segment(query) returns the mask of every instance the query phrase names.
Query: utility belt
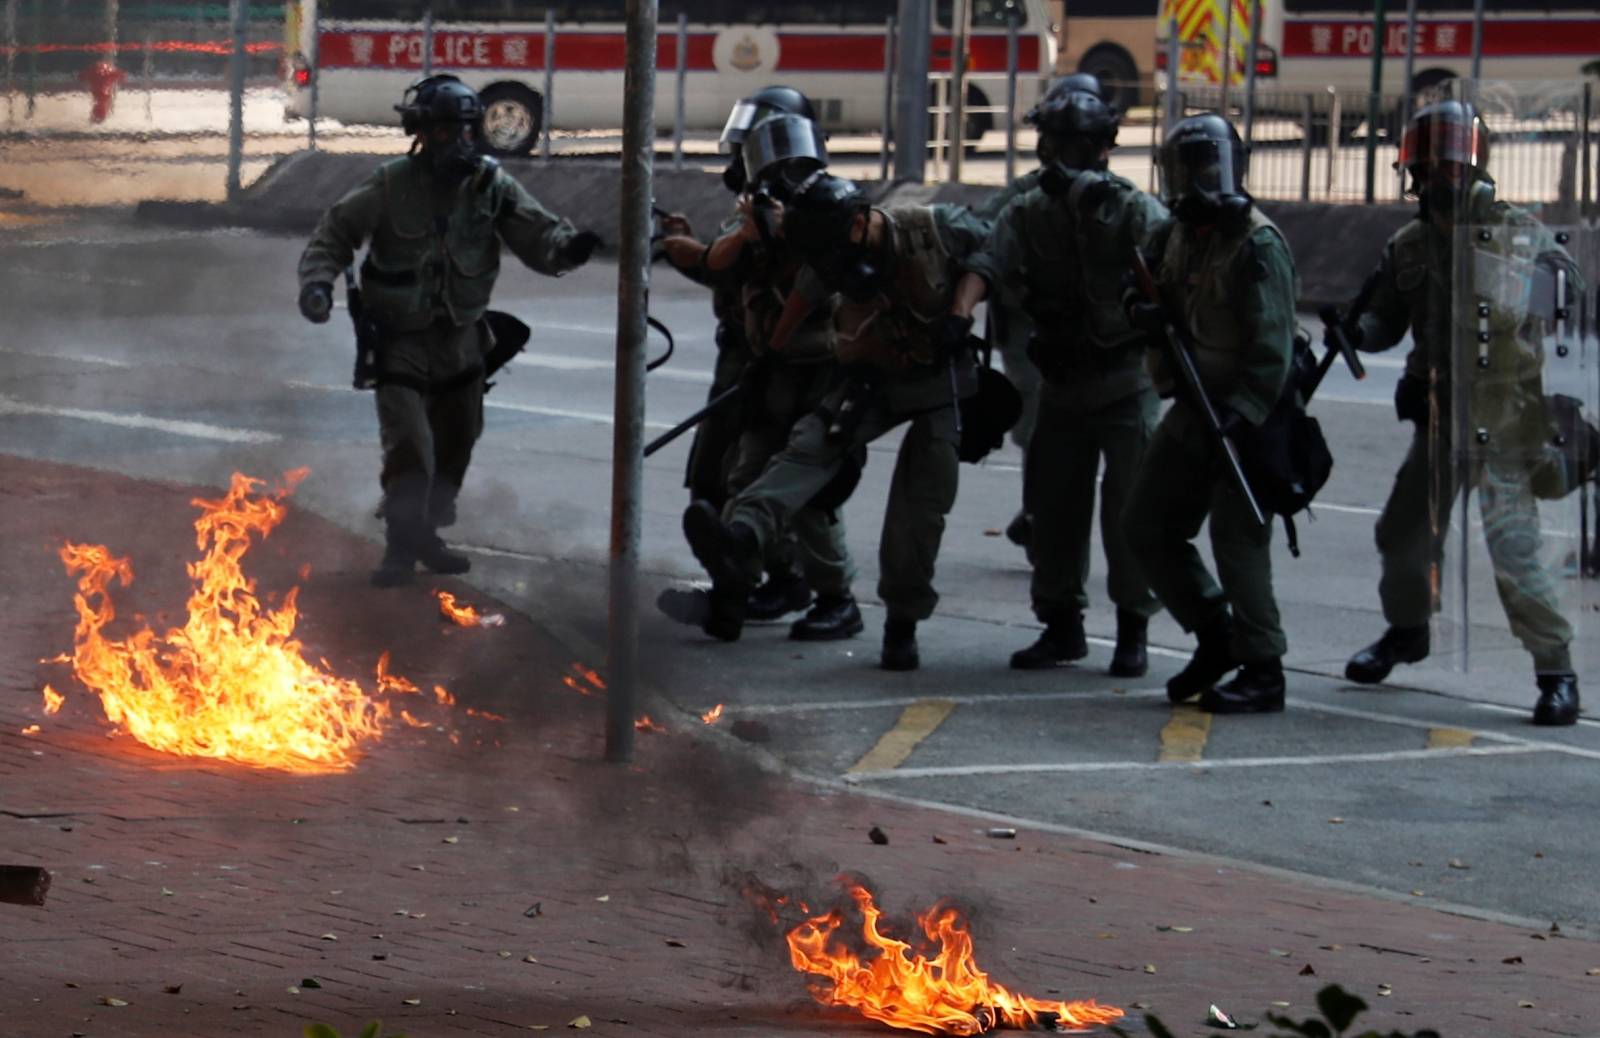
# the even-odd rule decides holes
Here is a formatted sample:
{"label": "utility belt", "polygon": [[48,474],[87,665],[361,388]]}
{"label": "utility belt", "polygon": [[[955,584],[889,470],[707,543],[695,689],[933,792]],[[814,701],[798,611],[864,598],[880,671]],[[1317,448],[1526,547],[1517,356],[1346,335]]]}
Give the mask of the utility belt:
{"label": "utility belt", "polygon": [[352,384],[358,390],[376,389],[386,385],[396,385],[426,395],[438,395],[452,392],[476,383],[482,383],[486,394],[494,385],[489,379],[521,352],[531,335],[530,327],[512,315],[499,311],[486,311],[478,323],[481,333],[488,336],[491,344],[481,363],[443,379],[425,379],[417,376],[386,371],[383,360],[388,333],[363,307],[359,288],[354,285],[347,270],[347,294],[356,336],[356,352]]}

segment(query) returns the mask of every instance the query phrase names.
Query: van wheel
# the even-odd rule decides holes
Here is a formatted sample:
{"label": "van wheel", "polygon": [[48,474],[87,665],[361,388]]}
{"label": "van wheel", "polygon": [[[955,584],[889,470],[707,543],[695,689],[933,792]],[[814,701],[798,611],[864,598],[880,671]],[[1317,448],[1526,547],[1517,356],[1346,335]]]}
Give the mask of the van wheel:
{"label": "van wheel", "polygon": [[1140,77],[1137,66],[1132,57],[1120,47],[1110,46],[1098,46],[1087,52],[1081,60],[1077,71],[1091,73],[1100,80],[1105,103],[1123,112],[1138,103],[1141,95]]}
{"label": "van wheel", "polygon": [[540,95],[527,87],[513,83],[493,84],[481,92],[481,98],[484,109],[484,135],[487,149],[491,154],[507,156],[523,156],[529,154],[538,141],[542,130],[543,106]]}

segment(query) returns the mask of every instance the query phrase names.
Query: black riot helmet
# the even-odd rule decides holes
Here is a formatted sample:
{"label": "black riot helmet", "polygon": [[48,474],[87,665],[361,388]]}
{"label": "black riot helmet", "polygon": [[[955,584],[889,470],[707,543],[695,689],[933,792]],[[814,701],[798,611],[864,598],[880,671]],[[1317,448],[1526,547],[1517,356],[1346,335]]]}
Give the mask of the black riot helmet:
{"label": "black riot helmet", "polygon": [[1023,118],[1028,125],[1037,125],[1036,117],[1045,104],[1073,92],[1083,92],[1104,99],[1103,86],[1095,75],[1085,72],[1076,72],[1053,80],[1042,98]]}
{"label": "black riot helmet", "polygon": [[1248,217],[1253,203],[1243,184],[1247,165],[1247,151],[1234,126],[1214,113],[1187,117],[1176,124],[1166,136],[1160,154],[1164,199],[1181,221],[1193,224],[1220,224],[1232,227],[1240,227]]}
{"label": "black riot helmet", "polygon": [[768,116],[750,130],[741,147],[741,155],[748,187],[786,201],[796,187],[814,172],[829,165],[824,135],[812,120],[797,115],[784,114]]}
{"label": "black riot helmet", "polygon": [[1060,163],[1075,169],[1095,168],[1101,165],[1101,153],[1106,147],[1114,146],[1121,115],[1097,95],[1086,91],[1072,90],[1046,98],[1030,112],[1027,118],[1040,132],[1040,158],[1047,163]]}
{"label": "black riot helmet", "polygon": [[813,105],[803,93],[792,87],[773,85],[762,89],[736,103],[730,113],[719,140],[719,148],[725,154],[731,154],[742,145],[751,128],[766,117],[776,114],[796,115],[815,122],[816,116]]}
{"label": "black riot helmet", "polygon": [[1490,150],[1490,133],[1482,117],[1471,104],[1456,100],[1442,100],[1425,106],[1412,117],[1402,137],[1397,165],[1412,175],[1408,191],[1421,199],[1424,212],[1453,213],[1467,195],[1486,187],[1492,192],[1492,181],[1487,172]]}
{"label": "black riot helmet", "polygon": [[437,74],[417,81],[407,88],[400,103],[394,107],[400,113],[403,131],[414,136],[436,125],[451,123],[469,124],[481,132],[483,107],[479,94],[455,76],[448,74]]}
{"label": "black riot helmet", "polygon": [[881,265],[875,262],[870,250],[864,243],[851,240],[856,216],[870,212],[871,204],[865,193],[851,181],[817,170],[794,188],[784,209],[783,234],[786,241],[813,270],[826,287],[858,300],[870,299],[878,291],[883,279]]}

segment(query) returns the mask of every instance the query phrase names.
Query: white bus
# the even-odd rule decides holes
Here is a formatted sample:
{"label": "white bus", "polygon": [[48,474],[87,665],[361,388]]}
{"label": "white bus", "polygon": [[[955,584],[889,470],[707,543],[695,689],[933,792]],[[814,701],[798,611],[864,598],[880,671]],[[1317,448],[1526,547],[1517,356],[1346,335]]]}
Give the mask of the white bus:
{"label": "white bus", "polygon": [[[501,154],[526,154],[539,138],[542,126],[546,10],[554,9],[556,20],[552,127],[562,130],[621,126],[625,53],[623,0],[567,0],[554,4],[519,0],[287,0],[286,85],[290,118],[310,115],[312,77],[316,78],[318,115],[348,123],[397,124],[394,104],[425,67],[458,75],[484,96],[488,144]],[[886,21],[897,10],[895,0],[788,0],[742,4],[733,0],[660,0],[658,70],[666,78],[676,68],[676,20],[681,11],[688,16],[686,127],[698,130],[720,129],[734,101],[776,82],[795,87],[813,99],[825,128],[833,130],[881,130],[885,83]],[[1044,0],[971,0],[968,102],[966,137],[972,139],[994,124],[994,115],[980,109],[1003,104],[1008,18],[1014,10],[1020,22],[1018,112],[1032,105],[1055,67],[1056,43]],[[931,72],[948,72],[952,57],[951,0],[937,0],[932,31]],[[656,93],[658,122],[671,122],[675,94],[664,78]],[[423,17],[432,7],[432,60],[425,63]]]}

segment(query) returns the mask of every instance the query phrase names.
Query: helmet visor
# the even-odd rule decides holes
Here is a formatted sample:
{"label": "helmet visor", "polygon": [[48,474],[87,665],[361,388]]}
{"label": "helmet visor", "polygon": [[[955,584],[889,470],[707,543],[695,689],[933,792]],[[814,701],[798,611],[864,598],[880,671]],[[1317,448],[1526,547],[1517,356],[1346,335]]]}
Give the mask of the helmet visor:
{"label": "helmet visor", "polygon": [[1485,152],[1487,143],[1481,123],[1476,119],[1466,122],[1443,119],[1429,119],[1414,123],[1403,136],[1399,152],[1399,162],[1402,167],[1426,166],[1454,162],[1473,169],[1482,169],[1481,157]]}
{"label": "helmet visor", "polygon": [[808,160],[813,169],[827,166],[827,154],[821,133],[812,121],[799,116],[786,115],[767,118],[750,130],[744,141],[742,152],[748,181],[754,185],[778,163],[799,159]]}
{"label": "helmet visor", "polygon": [[756,118],[760,105],[747,100],[741,100],[732,108],[719,139],[719,151],[724,154],[730,154],[743,143]]}
{"label": "helmet visor", "polygon": [[1232,146],[1225,142],[1202,139],[1182,142],[1165,150],[1162,159],[1164,193],[1170,203],[1189,195],[1196,195],[1212,198],[1234,193],[1239,182],[1234,167]]}

